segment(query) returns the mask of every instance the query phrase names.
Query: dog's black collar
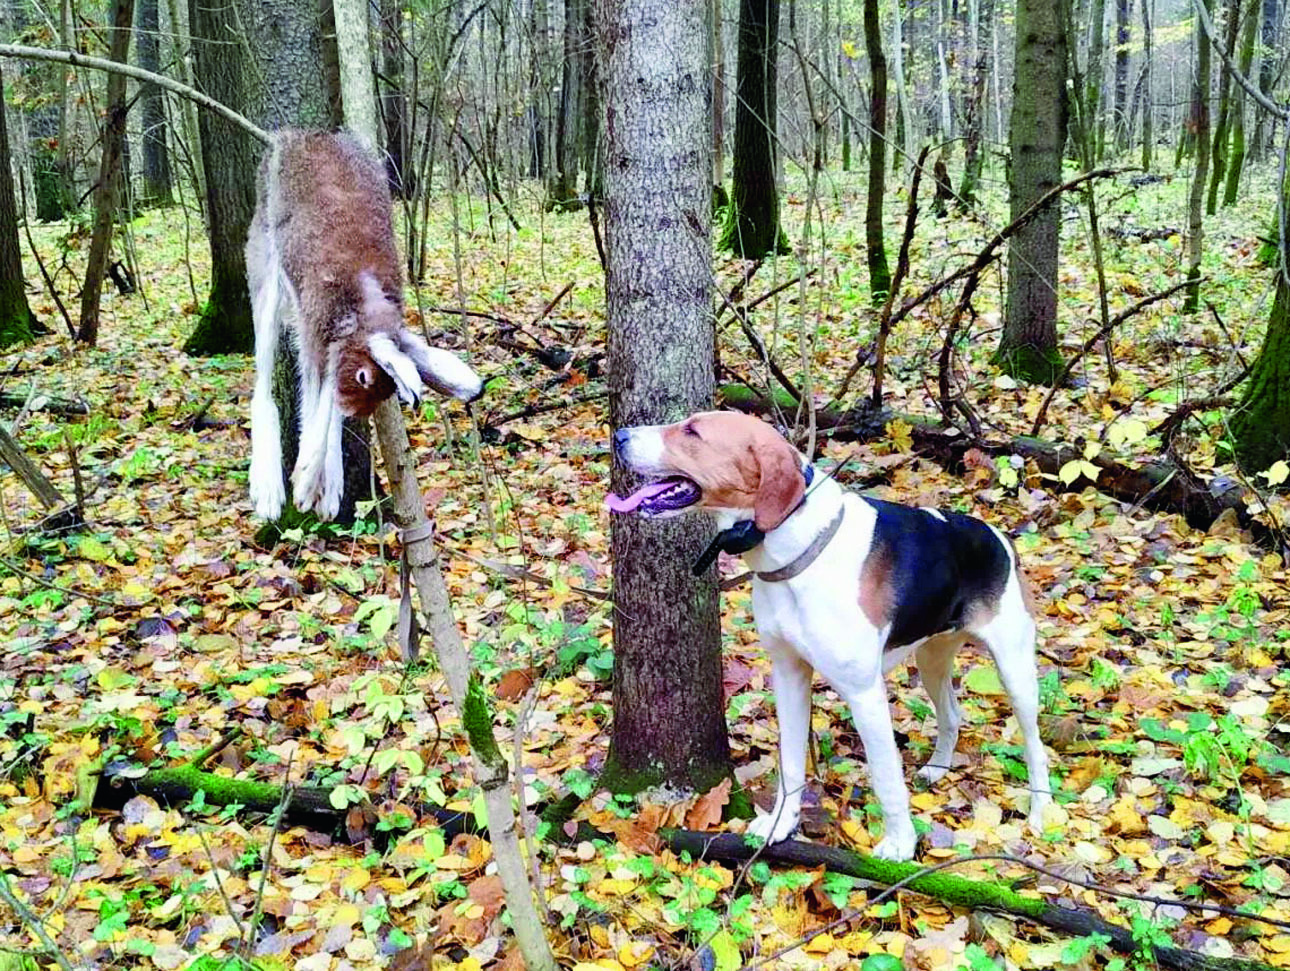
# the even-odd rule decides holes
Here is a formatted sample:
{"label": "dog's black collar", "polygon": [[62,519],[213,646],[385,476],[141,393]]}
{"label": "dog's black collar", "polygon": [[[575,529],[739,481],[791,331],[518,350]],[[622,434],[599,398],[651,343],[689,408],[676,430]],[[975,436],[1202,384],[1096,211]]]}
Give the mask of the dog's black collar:
{"label": "dog's black collar", "polygon": [[[692,568],[693,575],[698,576],[703,574],[716,560],[721,551],[731,555],[741,555],[755,548],[763,542],[766,534],[756,526],[752,519],[737,522],[732,526],[718,533],[695,562]],[[814,467],[808,463],[802,471],[806,489],[810,488],[814,478]],[[806,495],[805,491],[802,498],[788,514],[792,515],[805,501]]]}

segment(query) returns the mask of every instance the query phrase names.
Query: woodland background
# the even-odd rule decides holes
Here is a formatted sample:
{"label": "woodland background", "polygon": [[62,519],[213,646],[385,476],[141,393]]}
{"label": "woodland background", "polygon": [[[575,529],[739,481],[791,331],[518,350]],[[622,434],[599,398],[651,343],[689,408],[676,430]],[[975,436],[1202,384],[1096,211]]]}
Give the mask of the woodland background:
{"label": "woodland background", "polygon": [[[323,3],[0,3],[0,41],[134,65],[210,95],[262,128],[339,125],[374,97],[408,272],[408,324],[470,356],[490,385],[472,414],[433,400],[408,420],[444,575],[523,820],[541,931],[561,967],[643,967],[1241,967],[1290,965],[1290,764],[1287,743],[1286,437],[1290,432],[1290,276],[1285,268],[1286,12],[1278,0],[1188,5],[1154,0],[660,3],[655,0]],[[21,968],[511,968],[521,966],[463,726],[437,665],[399,657],[400,563],[390,509],[374,500],[365,428],[348,437],[348,504],[341,524],[254,522],[246,495],[251,328],[242,252],[261,144],[244,128],[155,85],[48,61],[0,58],[4,94],[0,148],[0,644],[0,959]],[[856,732],[838,699],[818,684],[804,857],[701,851],[675,834],[727,830],[774,796],[775,725],[768,673],[736,562],[690,578],[705,524],[608,522],[609,428],[677,417],[714,401],[767,415],[842,483],[902,502],[968,510],[1010,531],[1039,593],[1044,729],[1059,803],[1042,838],[1026,832],[1019,743],[993,667],[978,653],[959,659],[967,723],[955,771],[912,801],[925,838],[918,859],[1127,927],[1125,940],[998,914],[999,909],[857,879],[820,849],[870,850],[881,830]],[[910,773],[930,749],[934,720],[913,671],[894,676],[893,717]]]}

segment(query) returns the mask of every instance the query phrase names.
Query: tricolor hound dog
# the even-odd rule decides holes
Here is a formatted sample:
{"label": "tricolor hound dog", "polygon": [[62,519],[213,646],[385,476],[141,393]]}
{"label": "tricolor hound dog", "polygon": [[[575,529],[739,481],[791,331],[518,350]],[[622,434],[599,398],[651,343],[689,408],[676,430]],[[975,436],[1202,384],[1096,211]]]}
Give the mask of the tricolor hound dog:
{"label": "tricolor hound dog", "polygon": [[626,498],[609,497],[612,511],[665,517],[698,507],[715,513],[722,531],[694,569],[707,569],[719,550],[740,554],[754,573],[752,596],[757,628],[770,657],[780,732],[778,796],[773,811],[756,819],[747,831],[772,843],[786,839],[798,826],[805,775],[813,670],[818,670],[849,706],[865,747],[872,785],[885,814],[885,834],[875,853],[885,859],[908,860],[915,854],[916,840],[901,763],[893,734],[883,675],[913,652],[936,712],[938,733],[934,751],[918,775],[932,783],[949,769],[962,722],[951,675],[954,652],[969,635],[988,646],[1012,702],[1023,738],[1030,785],[1030,825],[1041,830],[1043,806],[1050,801],[1048,763],[1037,729],[1038,689],[1034,651],[1035,627],[1012,544],[1000,531],[976,519],[955,513],[913,508],[848,493],[830,478],[815,475],[792,446],[764,421],[737,413],[707,412],[672,425],[623,428],[613,434],[613,448],[625,466],[652,481]]}

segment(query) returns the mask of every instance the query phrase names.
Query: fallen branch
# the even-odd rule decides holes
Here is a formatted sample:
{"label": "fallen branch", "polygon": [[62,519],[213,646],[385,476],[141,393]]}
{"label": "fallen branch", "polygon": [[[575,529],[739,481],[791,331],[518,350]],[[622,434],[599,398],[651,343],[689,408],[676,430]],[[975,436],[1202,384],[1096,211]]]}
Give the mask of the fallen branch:
{"label": "fallen branch", "polygon": [[791,840],[768,846],[752,846],[743,835],[702,833],[684,830],[659,830],[659,835],[674,853],[688,852],[693,858],[741,864],[754,858],[770,863],[813,869],[823,867],[828,870],[887,886],[903,882],[908,889],[947,903],[975,910],[991,910],[1025,918],[1046,927],[1080,938],[1096,933],[1108,936],[1110,946],[1123,953],[1136,954],[1145,951],[1148,959],[1176,971],[1271,971],[1270,964],[1242,958],[1222,958],[1174,947],[1155,947],[1138,941],[1130,929],[1110,922],[1091,910],[1070,903],[1065,905],[1025,896],[1000,883],[967,878],[943,872],[931,872],[917,863],[894,863],[840,848]]}
{"label": "fallen branch", "polygon": [[67,416],[87,416],[90,412],[89,405],[82,399],[65,399],[38,394],[33,397],[22,395],[0,392],[0,408],[24,408],[30,403],[30,411],[42,411]]}
{"label": "fallen branch", "polygon": [[[1128,929],[1111,923],[1089,909],[1022,895],[1004,884],[937,872],[929,873],[917,863],[893,863],[841,848],[790,840],[764,847],[753,847],[742,835],[705,833],[676,829],[659,830],[658,836],[674,853],[688,852],[692,857],[734,863],[757,859],[784,866],[826,869],[889,887],[899,883],[910,890],[955,906],[996,911],[1025,918],[1071,936],[1106,935],[1115,949],[1136,954],[1140,945]],[[246,812],[270,814],[282,807],[284,786],[220,776],[200,769],[197,763],[214,753],[209,749],[187,765],[149,771],[142,777],[125,782],[128,790],[149,796],[167,805],[186,806],[200,791],[207,806],[239,805]],[[302,825],[328,834],[342,829],[351,810],[334,806],[331,787],[296,786],[282,814],[281,826]],[[1161,966],[1182,971],[1264,971],[1268,965],[1239,958],[1216,958],[1177,948],[1156,948],[1153,957]],[[473,813],[456,812],[433,806],[419,805],[411,807],[417,813],[437,819],[447,839],[463,832],[478,833]],[[114,787],[98,786],[97,808],[116,808],[124,792]],[[1176,901],[1181,906],[1257,919],[1257,915],[1243,915],[1231,908],[1191,901]],[[576,839],[614,839],[584,826],[578,829]],[[551,805],[551,821],[569,810],[565,802]],[[558,838],[564,830],[555,824],[548,831]]]}

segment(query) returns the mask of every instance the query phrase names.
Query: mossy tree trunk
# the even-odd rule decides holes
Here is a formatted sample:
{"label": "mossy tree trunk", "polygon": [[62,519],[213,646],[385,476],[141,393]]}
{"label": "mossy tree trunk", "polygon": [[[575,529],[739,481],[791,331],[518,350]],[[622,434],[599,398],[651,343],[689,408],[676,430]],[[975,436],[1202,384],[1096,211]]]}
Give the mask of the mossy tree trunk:
{"label": "mossy tree trunk", "polygon": [[[1210,110],[1211,46],[1199,19],[1195,20],[1196,65],[1191,102],[1191,125],[1195,147],[1195,164],[1189,200],[1189,228],[1187,244],[1188,270],[1187,277],[1191,284],[1186,293],[1183,312],[1189,314],[1196,313],[1200,306],[1200,266],[1203,252],[1205,192],[1210,161]],[[1202,0],[1207,11],[1213,10],[1211,0]]]}
{"label": "mossy tree trunk", "polygon": [[[1061,184],[1061,166],[1067,131],[1067,41],[1060,4],[1047,0],[1018,0],[1016,7],[1016,46],[1012,109],[1009,136],[1011,167],[1009,180],[1011,216],[1016,220],[1041,196]],[[1060,204],[1054,203],[1024,226],[1009,243],[1005,323],[995,362],[1006,372],[1025,382],[1051,384],[1063,368],[1057,348],[1057,310]]]}
{"label": "mossy tree trunk", "polygon": [[546,204],[549,209],[564,211],[578,209],[581,204],[578,194],[578,174],[584,136],[583,125],[585,117],[584,102],[591,94],[586,76],[590,40],[587,28],[587,10],[591,0],[565,0],[563,35],[564,56],[562,60],[560,93],[556,122],[554,164],[551,169],[546,191]]}
{"label": "mossy tree trunk", "polygon": [[[1210,181],[1206,203],[1206,214],[1212,215],[1216,214],[1219,187],[1223,182],[1226,172],[1231,124],[1233,85],[1230,72],[1220,68],[1218,87],[1218,114],[1212,138]],[[1226,13],[1224,48],[1229,59],[1234,57],[1239,28],[1242,0],[1229,0]]]}
{"label": "mossy tree trunk", "polygon": [[[599,13],[606,134],[605,203],[610,420],[613,428],[673,421],[713,405],[714,334],[711,321],[711,238],[710,87],[704,0],[603,0]],[[612,520],[615,619],[614,628],[613,722],[606,784],[624,791],[662,782],[701,791],[732,771],[722,703],[718,593],[713,569],[692,577],[691,565],[712,536],[712,524],[701,514],[661,520],[616,515]],[[617,462],[612,471],[613,485],[620,493],[637,485]]]}
{"label": "mossy tree trunk", "polygon": [[1154,0],[1140,0],[1143,32],[1143,54],[1144,60],[1142,85],[1143,89],[1142,108],[1142,168],[1149,173],[1152,167],[1154,143],[1154,119],[1155,109],[1153,100],[1152,77],[1153,66],[1151,16],[1151,6]]}
{"label": "mossy tree trunk", "polygon": [[1090,6],[1091,34],[1089,42],[1082,115],[1089,138],[1094,139],[1092,143],[1095,163],[1102,157],[1102,89],[1104,81],[1105,11],[1106,0],[1091,0]]}
{"label": "mossy tree trunk", "polygon": [[[1227,169],[1223,200],[1224,208],[1233,205],[1237,198],[1241,173],[1245,162],[1246,148],[1245,115],[1245,90],[1239,83],[1233,89],[1231,154]],[[1238,68],[1243,77],[1249,78],[1252,65],[1259,18],[1260,0],[1248,0],[1244,16]]]}
{"label": "mossy tree trunk", "polygon": [[[172,185],[168,151],[165,97],[161,88],[154,84],[143,84],[141,88],[141,108],[143,127],[143,154],[141,204],[156,206],[170,206],[173,202]],[[160,70],[159,0],[139,0],[136,25],[138,62],[141,68],[158,74]]]}
{"label": "mossy tree trunk", "polygon": [[885,159],[887,100],[887,62],[882,50],[878,4],[877,0],[863,0],[863,26],[871,79],[868,189],[865,220],[866,232],[866,248],[871,295],[875,303],[882,304],[890,290],[891,280],[885,250],[883,223],[883,204],[885,196]]}
{"label": "mossy tree trunk", "polygon": [[736,112],[731,201],[718,248],[752,259],[787,250],[787,242],[780,227],[777,179],[778,140],[777,135],[777,71],[780,0],[741,0],[737,50]]}
{"label": "mossy tree trunk", "polygon": [[[107,269],[121,186],[122,157],[124,152],[127,107],[126,100],[126,79],[122,74],[108,74],[106,86],[106,119],[101,138],[102,147],[98,180],[94,195],[95,211],[91,242],[82,289],[78,341],[90,345],[96,344],[99,325],[99,307],[102,285]],[[126,63],[133,24],[133,0],[115,0],[109,59],[122,63]]]}
{"label": "mossy tree trunk", "polygon": [[[1290,459],[1290,275],[1287,271],[1287,260],[1290,256],[1290,225],[1282,225],[1278,234],[1279,246],[1275,263],[1276,291],[1262,347],[1253,367],[1239,408],[1232,413],[1229,421],[1237,459],[1243,469],[1250,475],[1266,470],[1278,460]],[[1282,214],[1290,204],[1290,178],[1283,187]]]}
{"label": "mossy tree trunk", "polygon": [[0,76],[0,349],[19,342],[32,341],[35,320],[26,297],[18,229],[19,216],[11,169],[3,93],[3,80]]}
{"label": "mossy tree trunk", "polygon": [[[1260,63],[1258,75],[1258,87],[1261,94],[1271,100],[1281,61],[1281,56],[1277,49],[1277,42],[1280,26],[1281,0],[1262,0],[1262,17]],[[1267,112],[1261,111],[1256,114],[1256,123],[1251,144],[1251,156],[1256,160],[1262,160],[1270,149],[1271,131],[1266,127],[1269,116]]]}

